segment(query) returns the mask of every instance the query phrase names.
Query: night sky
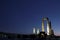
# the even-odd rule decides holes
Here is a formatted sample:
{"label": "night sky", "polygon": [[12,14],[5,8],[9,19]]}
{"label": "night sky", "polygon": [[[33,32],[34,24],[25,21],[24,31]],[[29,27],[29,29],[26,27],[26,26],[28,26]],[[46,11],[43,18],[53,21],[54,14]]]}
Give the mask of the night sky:
{"label": "night sky", "polygon": [[[60,35],[60,0],[1,0],[0,3],[0,32],[4,32],[13,33],[26,34],[31,34],[32,32],[33,27],[40,28],[40,32],[41,30],[41,26],[42,18],[44,17],[48,17],[50,19],[52,26],[53,31],[54,30],[55,35]],[[45,27],[45,29],[46,29],[46,28]]]}

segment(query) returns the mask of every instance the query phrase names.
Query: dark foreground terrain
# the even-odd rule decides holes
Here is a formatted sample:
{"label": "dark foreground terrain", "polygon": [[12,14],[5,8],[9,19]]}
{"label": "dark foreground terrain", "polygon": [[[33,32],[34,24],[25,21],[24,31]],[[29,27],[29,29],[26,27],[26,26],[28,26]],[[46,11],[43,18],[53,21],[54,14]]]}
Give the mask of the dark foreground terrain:
{"label": "dark foreground terrain", "polygon": [[0,40],[60,40],[60,36],[57,36],[53,35],[49,36],[45,35],[46,36],[32,34],[28,35],[24,34],[26,35],[23,34],[19,34],[9,33],[0,32]]}
{"label": "dark foreground terrain", "polygon": [[57,39],[57,37],[55,38],[0,38],[0,40],[60,40],[59,36]]}

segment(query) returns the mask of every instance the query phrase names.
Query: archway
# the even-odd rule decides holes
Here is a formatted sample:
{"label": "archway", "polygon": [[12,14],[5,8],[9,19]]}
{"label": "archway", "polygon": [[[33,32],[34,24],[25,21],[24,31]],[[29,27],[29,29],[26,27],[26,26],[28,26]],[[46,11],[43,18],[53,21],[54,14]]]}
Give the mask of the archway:
{"label": "archway", "polygon": [[49,20],[46,16],[46,18],[42,18],[42,32],[46,32],[44,30],[44,22],[46,19],[47,23],[47,35],[49,35]]}

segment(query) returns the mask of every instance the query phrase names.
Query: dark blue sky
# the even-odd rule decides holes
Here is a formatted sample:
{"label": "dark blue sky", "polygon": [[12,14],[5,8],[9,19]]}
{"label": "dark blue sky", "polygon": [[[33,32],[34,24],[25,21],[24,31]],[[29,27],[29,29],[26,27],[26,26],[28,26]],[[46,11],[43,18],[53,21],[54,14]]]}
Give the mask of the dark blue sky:
{"label": "dark blue sky", "polygon": [[41,31],[41,27],[42,17],[48,17],[51,21],[52,25],[52,29],[53,29],[55,34],[58,35],[60,34],[60,0],[2,0],[1,2],[0,0],[1,5],[0,3],[0,31],[3,32],[16,33],[21,33],[19,34],[25,33],[23,34],[28,34],[32,33],[32,31],[33,27],[40,28],[40,32]]}

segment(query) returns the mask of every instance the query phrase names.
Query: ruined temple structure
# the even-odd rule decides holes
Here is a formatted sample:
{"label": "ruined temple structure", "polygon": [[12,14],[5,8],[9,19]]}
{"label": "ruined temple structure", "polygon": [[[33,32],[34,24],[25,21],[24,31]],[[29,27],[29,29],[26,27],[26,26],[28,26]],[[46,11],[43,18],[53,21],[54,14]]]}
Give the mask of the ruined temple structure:
{"label": "ruined temple structure", "polygon": [[[51,22],[47,17],[43,17],[45,18],[42,18],[42,31],[37,35],[40,37],[45,37],[54,35],[54,33],[51,26]],[[44,21],[48,22],[47,23],[47,27],[46,25],[47,29],[47,33],[45,32],[44,25]],[[36,35],[36,32],[35,33]]]}

